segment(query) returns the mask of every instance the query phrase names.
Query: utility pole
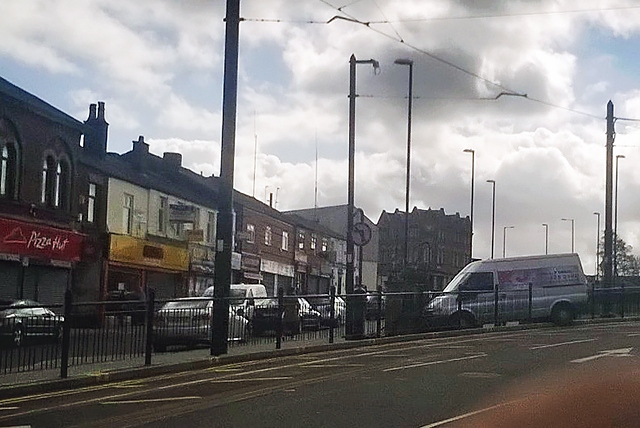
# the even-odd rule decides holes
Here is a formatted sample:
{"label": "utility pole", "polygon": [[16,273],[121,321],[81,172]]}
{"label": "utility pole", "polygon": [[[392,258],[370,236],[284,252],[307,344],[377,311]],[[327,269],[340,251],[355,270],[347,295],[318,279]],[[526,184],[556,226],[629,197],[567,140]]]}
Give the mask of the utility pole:
{"label": "utility pole", "polygon": [[[606,178],[605,201],[605,220],[604,243],[604,254],[603,258],[604,272],[604,287],[611,287],[613,275],[613,239],[612,222],[613,176],[613,148],[615,136],[614,123],[614,107],[612,101],[609,101],[607,105],[606,128]],[[608,298],[605,301],[605,313],[609,312]]]}
{"label": "utility pole", "polygon": [[217,236],[215,264],[214,293],[214,307],[212,321],[210,354],[214,356],[222,355],[227,353],[229,298],[231,278],[231,263],[233,236],[233,187],[237,98],[237,86],[240,12],[240,0],[227,0],[224,72],[221,153],[221,166],[219,192],[219,199],[220,207],[217,222]]}

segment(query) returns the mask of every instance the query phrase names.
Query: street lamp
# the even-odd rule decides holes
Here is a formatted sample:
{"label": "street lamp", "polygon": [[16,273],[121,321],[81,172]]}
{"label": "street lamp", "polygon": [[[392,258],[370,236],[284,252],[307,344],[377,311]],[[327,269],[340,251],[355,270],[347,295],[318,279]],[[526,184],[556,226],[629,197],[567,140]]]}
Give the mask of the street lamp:
{"label": "street lamp", "polygon": [[503,229],[503,253],[502,257],[505,258],[506,256],[506,230],[508,229],[512,229],[516,226],[504,226]]}
{"label": "street lamp", "polygon": [[574,228],[575,222],[573,218],[563,218],[560,220],[565,221],[570,221],[571,223],[571,236],[572,234],[571,252],[574,253],[575,251],[575,226]]}
{"label": "street lamp", "polygon": [[486,180],[487,182],[492,184],[492,211],[491,234],[491,259],[493,259],[494,255],[495,233],[495,200],[496,192],[495,188],[496,184],[495,180]]}
{"label": "street lamp", "polygon": [[545,229],[545,254],[548,254],[548,224],[544,223],[542,225]]}
{"label": "street lamp", "polygon": [[614,223],[613,256],[613,281],[615,282],[618,274],[617,269],[617,256],[618,238],[617,234],[618,218],[618,185],[619,159],[626,157],[623,155],[616,155],[615,180],[615,185],[614,208]]}
{"label": "street lamp", "polygon": [[352,54],[349,61],[350,67],[349,106],[349,131],[348,168],[348,197],[347,220],[347,250],[346,279],[347,305],[346,336],[350,339],[355,337],[355,319],[353,295],[354,291],[354,241],[353,236],[354,214],[354,181],[355,159],[355,116],[356,96],[356,64],[371,64],[375,70],[379,69],[379,62],[373,59],[365,60],[357,60],[354,54]]}
{"label": "street lamp", "polygon": [[475,168],[475,151],[472,149],[464,149],[463,152],[467,153],[471,153],[471,183],[470,220],[470,225],[469,248],[469,261],[473,260],[472,259],[473,241],[473,231],[474,207],[474,190]]}
{"label": "street lamp", "polygon": [[599,280],[599,252],[600,246],[599,244],[600,240],[599,235],[600,237],[600,212],[594,212],[593,214],[597,216],[597,224],[596,245],[596,260],[595,277],[597,283]]}
{"label": "street lamp", "polygon": [[408,261],[408,249],[409,227],[409,208],[410,186],[410,169],[411,147],[412,101],[413,71],[413,61],[408,59],[396,59],[394,64],[403,65],[407,65],[409,68],[408,93],[407,128],[407,142],[406,165],[406,183],[405,206],[405,212],[404,235],[405,239],[404,246],[404,256],[403,260],[404,268],[406,269]]}

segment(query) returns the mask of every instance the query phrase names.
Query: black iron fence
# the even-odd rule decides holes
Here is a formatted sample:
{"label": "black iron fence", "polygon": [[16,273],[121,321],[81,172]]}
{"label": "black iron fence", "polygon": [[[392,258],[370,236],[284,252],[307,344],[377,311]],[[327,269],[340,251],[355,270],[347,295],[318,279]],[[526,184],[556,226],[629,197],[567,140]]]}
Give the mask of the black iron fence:
{"label": "black iron fence", "polygon": [[[332,294],[243,299],[243,305],[230,298],[227,325],[229,347],[246,347],[247,351],[280,348],[288,341],[298,341],[302,344],[319,343],[432,331],[447,328],[463,328],[487,324],[502,325],[511,322],[530,322],[554,318],[560,325],[577,318],[640,316],[640,287],[591,288],[586,299],[584,295],[571,304],[553,304],[553,299],[540,298],[530,287],[507,292],[468,290],[454,293],[426,292],[363,293],[344,296]],[[61,377],[67,377],[69,367],[122,360],[144,359],[145,364],[150,365],[154,354],[188,348],[210,346],[214,302],[212,298],[187,298],[157,301],[151,293],[147,300],[73,303],[70,291],[66,296],[65,305],[56,307],[26,306],[15,308],[0,307],[0,374],[59,368]],[[97,313],[100,322],[87,327],[81,322],[88,312]],[[347,330],[347,305],[353,312],[353,325]]]}

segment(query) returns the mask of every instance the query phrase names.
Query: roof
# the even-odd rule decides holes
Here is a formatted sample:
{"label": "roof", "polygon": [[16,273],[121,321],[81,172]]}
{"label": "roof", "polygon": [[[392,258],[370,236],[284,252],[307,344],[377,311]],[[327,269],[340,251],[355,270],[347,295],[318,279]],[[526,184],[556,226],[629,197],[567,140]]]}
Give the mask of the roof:
{"label": "roof", "polygon": [[1,77],[0,78],[0,93],[4,95],[12,98],[21,103],[24,107],[41,116],[61,124],[74,128],[83,129],[84,124],[76,119],[56,108],[32,94],[22,89]]}

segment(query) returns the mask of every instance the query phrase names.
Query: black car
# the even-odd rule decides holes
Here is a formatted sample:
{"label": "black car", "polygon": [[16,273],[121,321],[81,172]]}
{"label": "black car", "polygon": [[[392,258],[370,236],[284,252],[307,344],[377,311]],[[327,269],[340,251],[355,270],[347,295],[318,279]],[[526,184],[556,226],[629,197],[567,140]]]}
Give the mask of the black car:
{"label": "black car", "polygon": [[[292,333],[298,333],[303,330],[319,329],[321,326],[321,314],[310,305],[308,301],[300,297],[295,298],[289,297],[285,297],[284,302],[284,317],[278,305],[278,298],[260,299],[256,300],[252,324],[252,330],[255,335],[259,335],[263,334],[267,331],[275,331],[277,325],[278,317],[283,317],[283,329],[288,330]],[[297,314],[288,315],[288,307],[297,307]],[[292,318],[295,322],[296,326],[289,326]]]}
{"label": "black car", "polygon": [[64,316],[56,314],[36,301],[30,300],[12,300],[8,301],[0,301],[0,336],[5,339],[9,339],[11,344],[17,347],[23,346],[28,338],[49,338],[56,341],[62,338]]}

